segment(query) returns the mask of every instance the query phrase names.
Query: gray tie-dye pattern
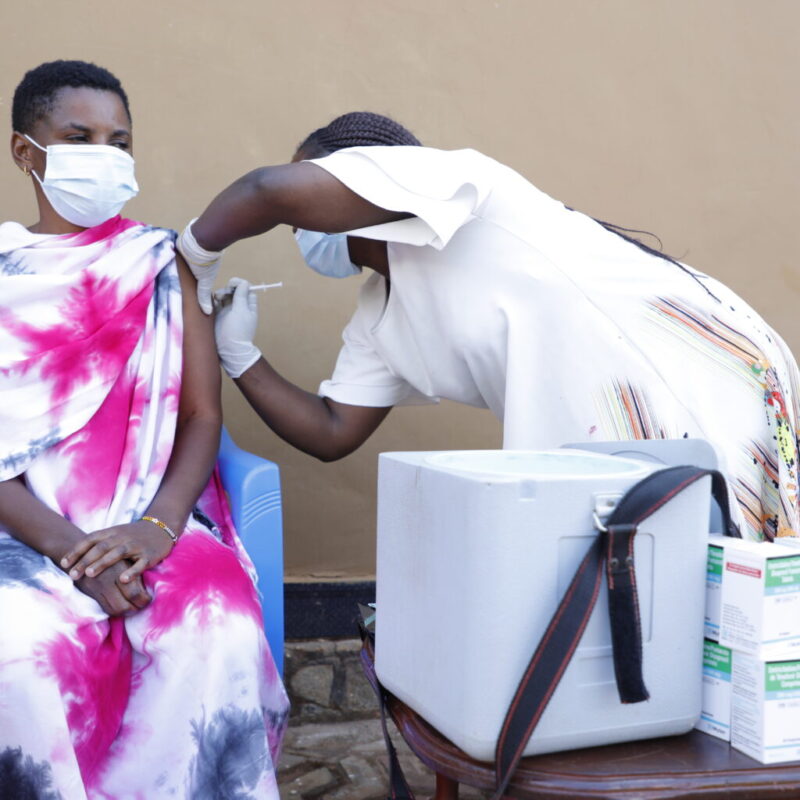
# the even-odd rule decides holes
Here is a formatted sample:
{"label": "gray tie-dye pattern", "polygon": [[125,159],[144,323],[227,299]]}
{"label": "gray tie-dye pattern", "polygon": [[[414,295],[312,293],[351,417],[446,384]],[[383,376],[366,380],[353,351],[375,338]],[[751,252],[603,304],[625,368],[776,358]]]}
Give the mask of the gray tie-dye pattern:
{"label": "gray tie-dye pattern", "polygon": [[4,751],[0,752],[0,798],[11,800],[63,800],[61,793],[54,789],[52,783],[52,773],[50,765],[45,762],[35,763],[30,756],[25,756],[20,748],[7,747]]}
{"label": "gray tie-dye pattern", "polygon": [[[174,291],[180,292],[180,286],[177,274],[171,263],[162,268],[156,278],[154,292],[155,313],[158,317],[164,315],[169,322],[169,294]],[[151,255],[157,260],[164,248],[169,248],[174,251],[177,238],[177,231],[149,225],[144,225],[132,231],[132,239],[157,233],[162,237],[151,244]]]}
{"label": "gray tie-dye pattern", "polygon": [[286,725],[290,712],[288,707],[285,711],[277,711],[269,709],[264,710],[268,720],[269,726],[271,730],[283,730]]}
{"label": "gray tie-dye pattern", "polygon": [[207,724],[204,718],[199,722],[192,721],[192,734],[197,744],[198,751],[190,766],[190,785],[188,797],[192,800],[257,800],[248,790],[254,789],[263,774],[271,768],[263,715],[255,710],[248,713],[231,705],[217,711]]}
{"label": "gray tie-dye pattern", "polygon": [[0,586],[20,583],[47,592],[46,586],[37,577],[42,571],[51,568],[51,564],[46,557],[15,538],[0,538]]}
{"label": "gray tie-dye pattern", "polygon": [[157,241],[153,242],[151,252],[153,256],[157,258],[165,246],[174,249],[177,238],[177,232],[173,230],[150,225],[143,225],[137,228],[132,231],[132,238],[134,239],[154,233],[163,234],[168,234]]}
{"label": "gray tie-dye pattern", "polygon": [[25,274],[32,274],[24,263],[24,259],[14,252],[9,253],[0,253],[0,274],[10,276]]}
{"label": "gray tie-dye pattern", "polygon": [[4,471],[8,470],[12,471],[15,475],[25,471],[35,458],[44,451],[57,444],[62,438],[59,426],[54,428],[44,436],[29,441],[26,449],[15,453],[11,453],[0,459],[0,468]]}
{"label": "gray tie-dye pattern", "polygon": [[165,267],[157,276],[155,285],[154,294],[155,312],[157,316],[165,316],[168,322],[170,320],[169,305],[169,295],[173,292],[180,292],[181,288],[178,276],[174,270],[169,267]]}

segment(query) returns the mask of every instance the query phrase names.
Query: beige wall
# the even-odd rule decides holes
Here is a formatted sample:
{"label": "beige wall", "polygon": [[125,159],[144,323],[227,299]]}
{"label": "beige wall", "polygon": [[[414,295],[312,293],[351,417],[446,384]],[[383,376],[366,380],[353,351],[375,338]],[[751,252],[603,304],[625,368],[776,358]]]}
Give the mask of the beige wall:
{"label": "beige wall", "polygon": [[[250,0],[139,0],[135,3],[35,0],[14,6],[5,0],[0,16],[5,36],[0,58],[0,104],[7,115],[14,87],[26,69],[57,57],[91,59],[119,74],[132,98],[140,195],[127,209],[132,217],[179,228],[228,182],[253,166],[284,161],[307,132],[346,110],[369,109],[398,117],[427,144],[448,148],[473,146],[515,167],[548,193],[597,217],[658,232],[670,252],[730,283],[767,316],[794,348],[800,349],[800,271],[796,254],[800,171],[800,4],[794,0]],[[284,482],[287,572],[295,576],[350,576],[370,574],[374,567],[374,497],[376,454],[382,450],[490,447],[500,444],[499,425],[485,412],[451,406],[396,410],[362,451],[337,464],[323,465],[290,450],[264,428],[227,381],[225,396],[226,423],[240,443],[280,463]],[[225,274],[284,281],[285,288],[267,295],[258,343],[289,378],[312,390],[330,372],[338,350],[339,334],[353,307],[359,279],[331,282],[303,267],[289,230],[236,245],[226,255]],[[8,160],[0,164],[0,217],[34,222],[32,194]]]}

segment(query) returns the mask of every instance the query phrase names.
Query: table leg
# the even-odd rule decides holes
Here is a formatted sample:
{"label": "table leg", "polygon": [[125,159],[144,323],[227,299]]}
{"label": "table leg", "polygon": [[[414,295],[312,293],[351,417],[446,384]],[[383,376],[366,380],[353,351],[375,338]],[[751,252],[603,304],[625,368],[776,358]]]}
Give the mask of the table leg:
{"label": "table leg", "polygon": [[436,792],[432,800],[458,800],[459,792],[459,786],[458,782],[436,772]]}

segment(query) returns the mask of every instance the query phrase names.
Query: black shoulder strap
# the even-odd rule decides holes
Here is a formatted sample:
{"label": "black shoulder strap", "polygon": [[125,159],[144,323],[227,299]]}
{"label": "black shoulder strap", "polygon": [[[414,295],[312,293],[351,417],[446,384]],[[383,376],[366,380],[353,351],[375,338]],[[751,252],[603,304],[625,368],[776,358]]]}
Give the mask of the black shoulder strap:
{"label": "black shoulder strap", "polygon": [[616,678],[621,703],[641,702],[649,697],[642,675],[642,643],[633,557],[633,543],[638,524],[684,489],[705,475],[712,478],[712,493],[722,511],[725,533],[731,537],[740,535],[730,518],[726,481],[720,472],[688,466],[680,466],[656,471],[632,487],[619,502],[586,554],[537,648],[515,694],[501,729],[496,750],[496,791],[491,800],[500,800],[530,738],[572,657],[590,617],[600,588],[604,562],[608,583],[612,646]]}
{"label": "black shoulder strap", "polygon": [[[389,761],[389,773],[390,793],[386,800],[416,800],[414,795],[406,780],[395,749],[389,734],[387,722],[387,704],[386,691],[377,678],[374,668],[374,664],[365,659],[362,650],[362,661],[367,679],[375,692],[379,703],[382,731]],[[359,623],[359,631],[362,641],[368,640],[374,652],[375,641],[374,630],[362,619]]]}

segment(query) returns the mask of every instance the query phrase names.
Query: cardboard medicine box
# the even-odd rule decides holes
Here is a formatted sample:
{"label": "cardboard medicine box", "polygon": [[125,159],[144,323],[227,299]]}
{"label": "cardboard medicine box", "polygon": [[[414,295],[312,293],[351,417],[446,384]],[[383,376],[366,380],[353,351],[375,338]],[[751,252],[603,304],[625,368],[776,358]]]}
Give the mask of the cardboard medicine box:
{"label": "cardboard medicine box", "polygon": [[719,644],[758,656],[766,660],[787,657],[786,653],[800,652],[800,553],[797,549],[775,543],[727,539],[723,551],[723,563]]}
{"label": "cardboard medicine box", "polygon": [[703,665],[703,689],[701,715],[695,728],[725,741],[730,741],[731,725],[732,651],[707,638],[704,642]]}
{"label": "cardboard medicine box", "polygon": [[718,643],[720,634],[720,621],[724,546],[727,538],[721,535],[711,534],[708,540],[708,554],[706,580],[706,601],[704,621],[704,637]]}
{"label": "cardboard medicine box", "polygon": [[776,542],[782,546],[786,546],[791,547],[796,549],[800,549],[800,536],[786,536],[784,537],[780,537]]}
{"label": "cardboard medicine box", "polygon": [[731,746],[766,764],[771,764],[800,759],[800,660],[764,660],[749,654],[734,651],[732,672],[731,733]]}

